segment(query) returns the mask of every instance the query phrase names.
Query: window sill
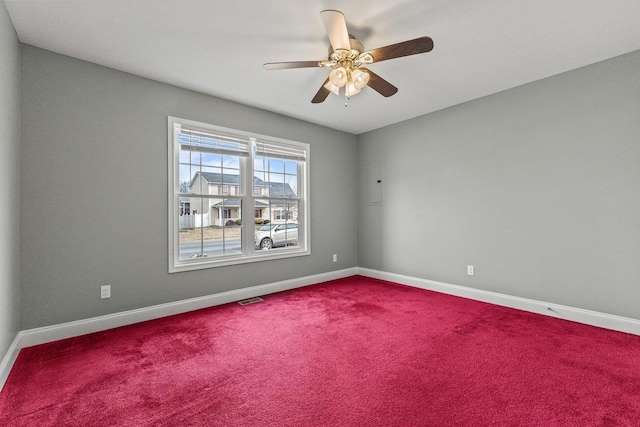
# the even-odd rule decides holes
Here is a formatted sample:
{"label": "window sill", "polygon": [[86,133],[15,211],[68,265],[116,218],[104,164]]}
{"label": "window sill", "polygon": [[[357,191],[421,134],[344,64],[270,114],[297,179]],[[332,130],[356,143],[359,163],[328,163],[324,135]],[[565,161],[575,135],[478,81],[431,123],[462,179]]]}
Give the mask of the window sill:
{"label": "window sill", "polygon": [[169,269],[169,273],[174,273],[213,268],[274,260],[304,256],[312,254],[310,250],[299,248],[301,249],[290,249],[286,250],[272,249],[264,251],[266,253],[255,253],[250,256],[244,255],[237,255],[226,257],[217,257],[214,259],[200,259],[188,261],[182,261],[174,265],[170,265]]}

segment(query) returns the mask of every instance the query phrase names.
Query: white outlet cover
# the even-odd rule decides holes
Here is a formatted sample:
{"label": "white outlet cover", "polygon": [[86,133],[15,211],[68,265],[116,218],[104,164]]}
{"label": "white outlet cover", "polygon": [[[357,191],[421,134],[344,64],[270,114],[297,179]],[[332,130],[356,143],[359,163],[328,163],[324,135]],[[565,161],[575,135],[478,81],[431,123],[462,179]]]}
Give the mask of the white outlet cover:
{"label": "white outlet cover", "polygon": [[474,266],[468,265],[467,268],[467,274],[471,276],[472,276],[476,273],[475,272]]}
{"label": "white outlet cover", "polygon": [[101,286],[101,297],[102,299],[106,298],[110,298],[110,285],[103,285],[105,286]]}

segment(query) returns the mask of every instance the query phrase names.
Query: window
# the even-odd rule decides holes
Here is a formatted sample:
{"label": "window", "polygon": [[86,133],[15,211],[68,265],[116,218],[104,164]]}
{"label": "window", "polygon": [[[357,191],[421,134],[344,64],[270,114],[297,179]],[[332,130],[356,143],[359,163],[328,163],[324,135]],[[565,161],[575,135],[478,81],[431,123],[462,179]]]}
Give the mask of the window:
{"label": "window", "polygon": [[187,201],[183,200],[183,198],[180,198],[180,209],[179,214],[180,216],[185,215],[189,215],[191,214],[190,203]]}
{"label": "window", "polygon": [[278,210],[274,212],[274,220],[286,220],[290,219],[291,215],[289,211],[287,210]]}
{"label": "window", "polygon": [[[308,191],[309,144],[268,137],[187,120],[168,117],[169,160],[169,272],[175,272],[272,259],[306,255],[310,253],[309,232]],[[265,225],[255,224],[259,217]]]}

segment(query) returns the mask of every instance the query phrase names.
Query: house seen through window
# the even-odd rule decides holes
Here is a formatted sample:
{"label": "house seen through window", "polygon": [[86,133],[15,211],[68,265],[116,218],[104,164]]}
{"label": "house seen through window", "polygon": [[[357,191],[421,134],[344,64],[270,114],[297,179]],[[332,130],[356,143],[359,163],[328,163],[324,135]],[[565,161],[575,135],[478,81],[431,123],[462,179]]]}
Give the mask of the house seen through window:
{"label": "house seen through window", "polygon": [[170,192],[169,223],[169,271],[174,272],[202,268],[309,254],[308,217],[308,144],[256,135],[191,121],[169,117],[169,184]]}

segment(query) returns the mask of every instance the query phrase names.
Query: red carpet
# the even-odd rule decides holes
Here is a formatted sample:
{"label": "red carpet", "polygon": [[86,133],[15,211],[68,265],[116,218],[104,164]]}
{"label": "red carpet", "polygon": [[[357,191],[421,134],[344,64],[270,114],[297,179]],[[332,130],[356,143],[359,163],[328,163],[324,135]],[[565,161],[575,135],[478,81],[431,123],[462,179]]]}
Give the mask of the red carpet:
{"label": "red carpet", "polygon": [[266,301],[248,306],[226,305],[34,347],[22,350],[0,397],[0,426],[9,426],[425,426],[640,426],[640,337],[357,276],[264,297]]}

